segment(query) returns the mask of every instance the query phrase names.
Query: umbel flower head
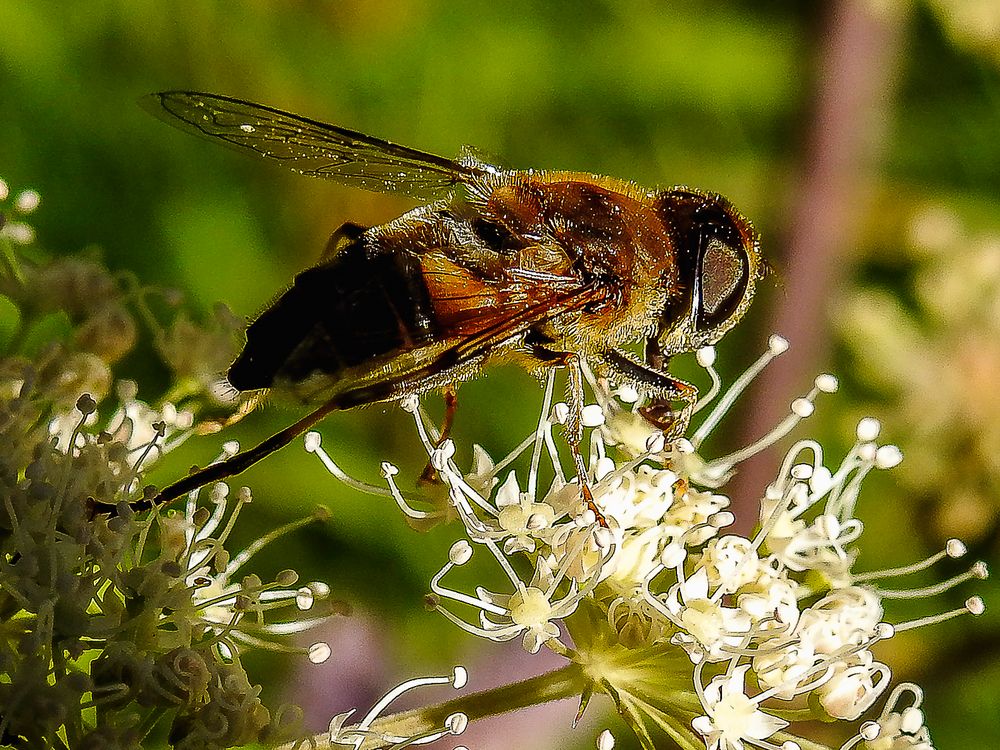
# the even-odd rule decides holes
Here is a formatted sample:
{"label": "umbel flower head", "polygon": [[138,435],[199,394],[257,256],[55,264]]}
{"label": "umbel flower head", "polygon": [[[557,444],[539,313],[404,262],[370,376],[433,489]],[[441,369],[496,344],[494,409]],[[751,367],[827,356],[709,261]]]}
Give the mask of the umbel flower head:
{"label": "umbel flower head", "polygon": [[[222,483],[189,495],[184,509],[135,514],[130,505],[144,496],[143,473],[165,453],[197,434],[196,413],[208,403],[198,378],[169,362],[176,376],[172,391],[154,406],[139,399],[136,383],[115,377],[115,366],[137,341],[140,320],[146,322],[166,359],[176,322],[161,326],[147,301],[158,294],[108,272],[96,259],[73,256],[47,261],[36,248],[27,261],[13,247],[33,240],[26,223],[4,223],[4,216],[22,217],[38,206],[38,194],[24,190],[12,196],[0,179],[0,291],[14,324],[0,341],[0,677],[0,746],[9,747],[136,748],[155,739],[179,748],[221,748],[299,734],[294,711],[267,709],[240,661],[249,648],[290,649],[287,638],[330,613],[327,587],[317,582],[298,586],[294,570],[280,571],[269,582],[245,570],[251,557],[265,545],[311,519],[304,519],[263,536],[241,552],[230,555],[225,546],[242,508],[252,499],[247,487],[232,493]],[[224,316],[204,331],[182,317],[188,342],[225,339]],[[294,649],[319,662],[330,653],[325,643]]]}
{"label": "umbel flower head", "polygon": [[[494,641],[519,639],[529,653],[546,647],[569,659],[568,672],[557,672],[563,692],[568,681],[581,696],[581,714],[594,694],[606,694],[646,748],[673,746],[717,750],[821,748],[794,731],[800,721],[856,721],[872,710],[891,684],[891,669],[875,657],[872,647],[902,630],[928,625],[966,612],[981,613],[982,601],[972,596],[961,609],[890,625],[883,607],[892,597],[929,597],[987,572],[980,562],[964,574],[928,588],[890,588],[887,583],[966,553],[958,539],[930,558],[886,571],[857,571],[856,560],[864,526],[856,514],[861,486],[868,473],[894,468],[903,458],[895,445],[878,443],[880,425],[874,419],[862,419],[848,453],[831,463],[818,442],[804,438],[791,446],[777,475],[760,499],[756,532],[747,536],[728,531],[734,520],[722,488],[740,461],[782,438],[813,413],[818,396],[837,390],[836,378],[822,374],[808,393],[793,402],[788,417],[755,444],[711,461],[700,454],[702,444],[744,388],[787,344],[773,336],[764,355],[723,394],[712,350],[697,353],[714,385],[694,410],[706,413],[689,437],[668,441],[639,415],[643,397],[629,386],[615,388],[585,371],[595,401],[583,409],[589,455],[586,477],[571,476],[561,464],[556,431],[569,412],[565,404],[553,404],[554,379],[547,380],[537,429],[499,461],[475,445],[471,465],[461,468],[453,441],[443,440],[415,398],[403,405],[413,415],[419,437],[449,496],[449,509],[422,510],[398,488],[396,467],[382,464],[388,489],[368,488],[391,498],[417,523],[434,514],[458,517],[465,531],[430,584],[430,603],[443,617],[469,633]],[[880,715],[864,724],[842,748],[932,747],[919,711],[920,689],[906,684],[896,687]],[[457,590],[447,584],[449,572],[484,554],[506,577],[504,589]],[[335,476],[365,489],[342,473],[312,433],[305,442]],[[601,517],[584,503],[580,483],[589,485]]]}

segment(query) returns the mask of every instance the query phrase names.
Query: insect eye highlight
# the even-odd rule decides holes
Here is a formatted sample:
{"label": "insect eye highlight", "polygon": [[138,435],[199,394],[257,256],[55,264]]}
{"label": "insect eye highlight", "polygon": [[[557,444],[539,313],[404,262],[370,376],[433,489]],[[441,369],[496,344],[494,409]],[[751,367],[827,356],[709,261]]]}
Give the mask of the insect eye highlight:
{"label": "insect eye highlight", "polygon": [[735,246],[726,242],[721,236],[711,236],[704,247],[700,268],[700,307],[698,317],[698,328],[703,330],[717,326],[725,321],[738,307],[746,291],[749,278],[749,265],[747,256],[742,246]]}

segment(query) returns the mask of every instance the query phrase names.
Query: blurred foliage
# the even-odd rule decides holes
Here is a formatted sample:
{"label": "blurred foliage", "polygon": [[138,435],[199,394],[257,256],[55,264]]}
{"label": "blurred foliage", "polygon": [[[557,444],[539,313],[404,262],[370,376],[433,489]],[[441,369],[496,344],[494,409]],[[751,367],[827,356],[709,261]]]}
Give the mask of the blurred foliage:
{"label": "blurred foliage", "polygon": [[[832,4],[729,1],[446,2],[442,0],[352,0],[341,2],[76,2],[0,0],[0,173],[10,184],[31,184],[44,198],[34,222],[41,243],[57,252],[96,244],[110,268],[134,271],[144,282],[180,288],[206,309],[221,299],[240,315],[253,316],[301,269],[316,261],[327,237],[343,220],[380,224],[413,205],[397,197],[362,193],[285,173],[168,129],[133,104],[150,91],[185,88],[237,95],[450,156],[468,142],[509,166],[578,169],[627,177],[647,185],[691,184],[725,193],[755,221],[777,266],[816,97],[818,57]],[[912,281],[923,261],[906,252],[910,226],[928,205],[941,207],[975,238],[1000,233],[1000,40],[994,0],[872,1],[874,8],[900,26],[902,53],[884,64],[898,66],[882,140],[883,157],[861,220],[863,231],[845,267],[850,277],[831,299],[801,301],[802,305],[822,305],[841,321],[835,369],[849,384],[834,406],[817,413],[821,431],[850,440],[845,428],[863,409],[885,419],[887,437],[918,456],[907,440],[925,439],[896,405],[925,397],[939,414],[959,413],[937,382],[896,383],[890,392],[868,379],[879,339],[841,314],[856,289],[876,288],[907,307],[911,327],[893,326],[917,357],[927,348],[955,378],[945,343],[970,324],[961,319],[930,319],[915,302]],[[417,606],[452,537],[446,529],[416,538],[393,508],[334,485],[312,458],[291,447],[245,475],[256,491],[256,514],[286,518],[322,501],[335,511],[330,529],[275,554],[274,565],[332,581],[336,594],[385,619],[399,644],[390,647],[394,676],[462,659],[474,645]],[[997,652],[997,621],[988,615],[974,625],[965,620],[909,636],[907,673],[928,683],[928,720],[939,747],[961,747],[973,738],[1000,736],[997,674],[987,674],[976,654]],[[531,428],[539,393],[528,376],[500,369],[461,389],[456,438],[466,450],[473,440],[498,453]],[[350,473],[377,483],[379,461],[390,459],[412,478],[422,466],[408,417],[389,407],[331,417],[323,427],[327,445]],[[929,521],[949,514],[911,501],[915,495],[947,497],[948,471],[959,472],[984,507],[997,508],[996,484],[976,485],[967,472],[995,470],[995,456],[978,468],[947,462],[928,479],[938,486],[887,483],[873,523],[899,524],[899,508],[915,507],[913,548],[874,551],[873,563],[916,559],[954,530]],[[763,293],[747,321],[721,347],[723,366],[738,368],[762,348],[772,291]],[[258,440],[300,412],[278,405],[254,415],[218,439]],[[133,378],[154,385],[168,383],[155,358],[138,351],[121,363]],[[196,453],[181,448],[162,463],[159,481],[211,456],[203,441]],[[980,361],[968,383],[997,383],[996,363]],[[995,525],[977,540],[984,554],[996,554]],[[960,285],[939,289],[944,301],[976,291]],[[945,418],[935,440],[953,441]],[[502,422],[493,419],[495,403],[509,405]],[[958,239],[953,263],[968,261]],[[796,295],[792,278],[781,294]]]}

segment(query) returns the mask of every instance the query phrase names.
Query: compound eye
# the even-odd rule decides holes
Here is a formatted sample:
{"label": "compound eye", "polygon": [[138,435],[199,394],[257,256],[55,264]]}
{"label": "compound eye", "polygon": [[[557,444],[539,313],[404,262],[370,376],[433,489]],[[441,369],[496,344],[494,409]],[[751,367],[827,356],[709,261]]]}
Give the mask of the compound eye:
{"label": "compound eye", "polygon": [[711,236],[703,252],[700,273],[700,308],[698,318],[698,328],[702,330],[713,328],[723,323],[736,311],[746,292],[749,278],[749,262],[743,247],[730,245],[720,236]]}

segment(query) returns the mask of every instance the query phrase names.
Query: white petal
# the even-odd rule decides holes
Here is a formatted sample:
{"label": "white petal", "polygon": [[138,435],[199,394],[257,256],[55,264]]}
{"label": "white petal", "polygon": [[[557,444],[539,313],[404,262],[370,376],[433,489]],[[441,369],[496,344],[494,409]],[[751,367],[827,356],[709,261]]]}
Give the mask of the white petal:
{"label": "white petal", "polygon": [[692,720],[691,725],[694,730],[703,735],[707,735],[713,730],[714,726],[709,716],[702,715],[704,716],[699,716]]}
{"label": "white petal", "polygon": [[681,594],[685,604],[698,599],[707,599],[709,586],[707,570],[702,567],[689,577],[685,581],[680,587]]}
{"label": "white petal", "polygon": [[746,737],[750,739],[765,739],[787,726],[789,722],[762,712],[757,710],[750,718],[746,732]]}
{"label": "white petal", "polygon": [[750,667],[749,663],[735,668],[732,674],[725,682],[724,693],[744,693],[745,676]]}
{"label": "white petal", "polygon": [[709,684],[705,687],[704,691],[707,704],[706,708],[711,708],[721,701],[723,694],[723,687],[727,679],[723,676],[717,676],[712,679]]}
{"label": "white petal", "polygon": [[473,469],[472,473],[477,476],[485,476],[491,473],[495,465],[492,459],[484,448],[478,444],[473,444]]}
{"label": "white petal", "polygon": [[498,508],[517,504],[520,500],[520,489],[517,482],[515,471],[511,471],[507,478],[498,490],[495,497],[495,503]]}

